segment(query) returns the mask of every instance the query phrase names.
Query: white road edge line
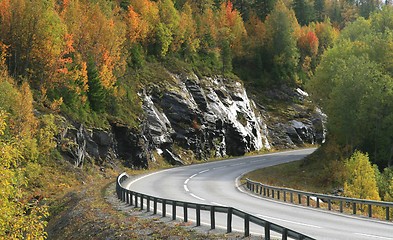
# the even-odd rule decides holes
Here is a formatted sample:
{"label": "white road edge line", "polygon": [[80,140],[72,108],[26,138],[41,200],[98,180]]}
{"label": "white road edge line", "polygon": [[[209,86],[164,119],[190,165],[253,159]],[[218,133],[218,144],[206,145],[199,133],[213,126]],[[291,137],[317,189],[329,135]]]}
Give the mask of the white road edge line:
{"label": "white road edge line", "polygon": [[200,174],[210,171],[210,169],[206,169],[206,170],[201,171],[197,174]]}
{"label": "white road edge line", "polygon": [[214,205],[223,206],[224,207],[228,207],[226,205],[215,202],[210,202]]}
{"label": "white road edge line", "polygon": [[185,180],[184,184],[188,184],[188,183],[190,179],[191,178],[189,178]]}
{"label": "white road edge line", "polygon": [[191,179],[199,174],[193,174],[193,175],[188,178]]}
{"label": "white road edge line", "polygon": [[204,201],[206,200],[202,198],[195,195],[196,194],[190,193],[191,196],[200,200]]}
{"label": "white road edge line", "polygon": [[354,234],[367,237],[373,238],[384,239],[388,240],[392,240],[393,238],[384,237],[375,235],[372,235],[360,233],[354,233]]}
{"label": "white road edge line", "polygon": [[187,186],[188,185],[184,185],[184,188],[186,192],[189,192],[189,190]]}
{"label": "white road edge line", "polygon": [[257,214],[257,216],[267,219],[270,219],[283,222],[299,225],[308,227],[322,229],[322,227],[314,225],[307,224],[298,222],[291,221],[283,219],[272,217],[260,214]]}
{"label": "white road edge line", "polygon": [[170,170],[172,169],[167,169],[165,170],[164,170],[156,172],[151,173],[140,177],[136,179],[135,179],[127,184],[126,189],[129,189],[130,186],[136,182],[147,177],[160,173],[165,172]]}

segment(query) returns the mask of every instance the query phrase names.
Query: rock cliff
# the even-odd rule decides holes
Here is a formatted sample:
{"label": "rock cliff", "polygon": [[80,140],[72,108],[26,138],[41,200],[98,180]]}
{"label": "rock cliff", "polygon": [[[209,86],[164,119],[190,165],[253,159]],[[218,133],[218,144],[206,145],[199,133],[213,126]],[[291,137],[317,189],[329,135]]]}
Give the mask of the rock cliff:
{"label": "rock cliff", "polygon": [[[257,105],[248,95],[246,89],[239,80],[227,78],[221,76],[200,78],[193,74],[170,74],[172,80],[148,85],[141,91],[140,95],[143,105],[144,118],[141,122],[140,130],[132,129],[114,122],[109,129],[88,129],[82,125],[68,122],[64,119],[62,125],[62,132],[58,138],[63,153],[77,166],[82,165],[85,159],[101,162],[115,158],[124,159],[129,166],[147,168],[150,162],[155,160],[153,152],[163,156],[170,163],[176,165],[184,164],[184,159],[179,153],[179,149],[191,151],[196,159],[206,159],[211,157],[240,156],[248,152],[274,148],[293,148],[307,144],[320,143],[324,141],[325,131],[324,126],[325,116],[319,111],[299,107],[293,110],[296,114],[286,118],[277,118],[271,117],[272,110],[267,110],[259,100]],[[291,101],[303,102],[308,95],[299,89],[286,89],[284,90],[267,92],[270,98],[287,98]]]}

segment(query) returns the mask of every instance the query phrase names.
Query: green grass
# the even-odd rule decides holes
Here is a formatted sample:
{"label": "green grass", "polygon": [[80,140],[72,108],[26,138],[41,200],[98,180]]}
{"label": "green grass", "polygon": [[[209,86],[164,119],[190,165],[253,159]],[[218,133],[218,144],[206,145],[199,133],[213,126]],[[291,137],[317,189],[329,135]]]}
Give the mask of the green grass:
{"label": "green grass", "polygon": [[318,175],[320,174],[317,166],[302,167],[302,161],[293,162],[256,170],[245,175],[245,177],[255,181],[274,186],[291,188],[301,190],[313,192],[325,193],[331,191],[331,186],[321,185]]}
{"label": "green grass", "polygon": [[339,187],[342,187],[343,181],[343,161],[329,160],[327,159],[335,159],[324,156],[326,147],[322,147],[305,159],[289,163],[282,164],[270,167],[259,169],[246,174],[243,179],[248,178],[255,181],[274,186],[291,188],[305,191],[328,194]]}

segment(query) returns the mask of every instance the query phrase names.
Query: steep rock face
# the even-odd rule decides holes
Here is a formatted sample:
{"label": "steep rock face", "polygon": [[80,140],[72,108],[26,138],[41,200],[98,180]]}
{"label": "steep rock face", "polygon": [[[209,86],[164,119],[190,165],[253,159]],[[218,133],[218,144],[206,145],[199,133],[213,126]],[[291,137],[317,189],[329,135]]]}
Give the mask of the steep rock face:
{"label": "steep rock face", "polygon": [[86,161],[93,162],[101,165],[114,159],[123,159],[128,167],[146,168],[148,165],[148,160],[149,158],[146,143],[143,136],[133,129],[131,129],[126,126],[115,124],[113,124],[111,129],[86,128],[83,124],[70,122],[62,116],[57,123],[60,129],[60,133],[57,137],[57,143],[60,151],[66,159],[67,159],[77,167],[83,167],[83,165]]}
{"label": "steep rock face", "polygon": [[95,128],[87,129],[84,125],[77,123],[71,123],[64,118],[60,118],[58,123],[57,123],[60,129],[60,133],[57,137],[57,142],[61,152],[77,167],[82,167],[85,161],[94,161],[100,164],[116,157],[115,151],[115,147],[113,139],[113,135],[111,131]]}
{"label": "steep rock face", "polygon": [[[154,152],[162,156],[170,163],[174,165],[181,165],[185,163],[184,156],[192,151],[195,158],[204,159],[211,157],[239,156],[251,151],[256,151],[273,147],[278,149],[293,148],[307,144],[323,143],[325,136],[325,126],[326,116],[318,110],[311,110],[303,106],[307,98],[307,94],[299,89],[293,89],[287,88],[270,90],[265,93],[268,99],[278,99],[282,102],[286,102],[285,109],[292,113],[278,116],[273,116],[279,111],[270,107],[265,107],[265,103],[251,100],[244,87],[239,81],[218,76],[199,78],[194,75],[170,75],[174,78],[162,84],[154,84],[147,86],[140,95],[143,101],[144,118],[141,123],[141,127],[137,130],[118,123],[112,123],[110,129],[87,128],[81,124],[69,122],[64,117],[59,124],[61,131],[58,137],[58,143],[63,154],[78,167],[82,166],[85,161],[89,161],[101,164],[112,159],[122,159],[129,167],[138,168],[147,168],[150,162],[155,161]],[[259,100],[257,95],[254,99]]]}
{"label": "steep rock face", "polygon": [[[325,140],[326,130],[325,125],[327,118],[317,107],[309,108],[313,105],[308,101],[308,94],[300,89],[291,89],[287,87],[284,87],[266,91],[266,95],[271,99],[278,100],[282,103],[286,103],[284,109],[270,111],[261,110],[267,120],[268,130],[268,137],[270,140],[272,146],[279,149],[294,148],[308,144],[322,144]],[[281,111],[285,112],[277,115],[280,116],[271,117]]]}
{"label": "steep rock face", "polygon": [[158,148],[172,153],[171,145],[175,143],[183,148],[192,150],[198,158],[203,159],[211,156],[242,155],[250,151],[258,150],[271,147],[265,134],[262,117],[254,111],[253,103],[249,99],[243,86],[237,81],[225,79],[220,77],[199,79],[195,76],[173,76],[176,81],[177,88],[161,90],[157,87],[150,88],[144,97],[144,109],[146,117],[144,134],[150,142],[151,149]]}

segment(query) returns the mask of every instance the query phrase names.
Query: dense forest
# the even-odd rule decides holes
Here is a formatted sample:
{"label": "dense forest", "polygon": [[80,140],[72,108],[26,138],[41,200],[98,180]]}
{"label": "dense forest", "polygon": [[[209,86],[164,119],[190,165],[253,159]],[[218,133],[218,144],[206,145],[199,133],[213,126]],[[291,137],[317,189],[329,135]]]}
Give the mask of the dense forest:
{"label": "dense forest", "polygon": [[[35,114],[35,109],[47,113],[60,113],[70,118],[90,125],[105,126],[109,120],[137,126],[141,112],[141,102],[137,93],[149,80],[143,75],[152,69],[152,64],[163,64],[168,68],[188,68],[200,75],[237,75],[249,85],[258,88],[270,88],[283,85],[304,87],[314,100],[328,116],[328,144],[347,159],[356,149],[367,153],[372,162],[378,165],[380,171],[386,168],[384,175],[378,175],[384,186],[379,195],[387,200],[393,199],[393,172],[386,167],[393,165],[393,8],[389,1],[365,0],[235,0],[231,1],[213,0],[48,0],[0,0],[0,188],[0,212],[5,213],[0,215],[0,238],[45,238],[43,219],[47,216],[47,209],[27,191],[35,182],[34,172],[43,164],[57,157],[53,137],[57,131],[52,114]],[[355,168],[351,161],[361,154],[357,152],[346,164]]]}

